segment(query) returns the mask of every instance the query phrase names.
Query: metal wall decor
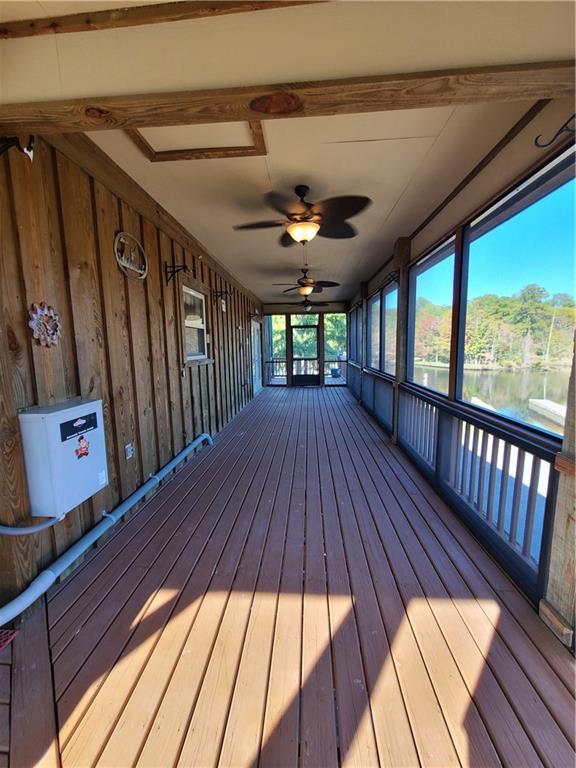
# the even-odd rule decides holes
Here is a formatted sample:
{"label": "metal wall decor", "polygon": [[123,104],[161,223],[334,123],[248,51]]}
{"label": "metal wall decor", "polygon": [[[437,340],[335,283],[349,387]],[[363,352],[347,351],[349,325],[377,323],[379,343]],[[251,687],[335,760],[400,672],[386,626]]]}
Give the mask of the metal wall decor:
{"label": "metal wall decor", "polygon": [[10,148],[15,147],[32,161],[33,159],[34,136],[30,135],[24,136],[0,137],[0,155],[1,155],[8,151]]}
{"label": "metal wall decor", "polygon": [[179,265],[172,265],[165,262],[164,269],[165,267],[165,273],[166,285],[178,274],[182,272],[183,273],[191,274],[192,272],[187,265],[183,264]]}
{"label": "metal wall decor", "polygon": [[576,130],[575,128],[576,114],[574,114],[561,126],[550,140],[546,142],[542,141],[543,136],[541,135],[537,136],[534,141],[535,146],[539,148],[546,148],[552,145],[562,134],[567,133],[575,134]]}
{"label": "metal wall decor", "polygon": [[131,234],[125,231],[120,231],[115,236],[113,249],[118,265],[121,270],[128,278],[142,280],[146,278],[148,270],[148,264],[146,255],[143,247],[139,241]]}
{"label": "metal wall decor", "polygon": [[30,318],[28,324],[33,333],[33,338],[37,340],[40,345],[46,347],[51,347],[57,345],[61,336],[61,324],[59,316],[52,307],[43,302],[32,304],[29,314]]}

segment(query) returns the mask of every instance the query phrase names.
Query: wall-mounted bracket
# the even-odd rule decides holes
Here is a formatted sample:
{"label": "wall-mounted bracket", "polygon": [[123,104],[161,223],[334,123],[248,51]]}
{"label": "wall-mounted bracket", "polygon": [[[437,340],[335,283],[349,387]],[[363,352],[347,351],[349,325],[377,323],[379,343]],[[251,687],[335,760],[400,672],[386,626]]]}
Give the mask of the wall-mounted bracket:
{"label": "wall-mounted bracket", "polygon": [[217,291],[216,289],[212,289],[211,293],[213,302],[215,303],[218,299],[230,295],[230,291]]}
{"label": "wall-mounted bracket", "polygon": [[30,135],[24,136],[0,137],[0,156],[13,147],[15,147],[32,161],[33,159],[34,136]]}
{"label": "wall-mounted bracket", "polygon": [[166,284],[168,284],[172,278],[174,278],[179,272],[191,273],[190,268],[186,265],[172,265],[165,262],[165,274]]}
{"label": "wall-mounted bracket", "polygon": [[537,136],[534,141],[535,146],[539,148],[546,148],[552,145],[562,134],[567,133],[575,134],[576,130],[574,126],[576,119],[576,114],[574,114],[562,125],[548,142],[542,142],[542,135]]}

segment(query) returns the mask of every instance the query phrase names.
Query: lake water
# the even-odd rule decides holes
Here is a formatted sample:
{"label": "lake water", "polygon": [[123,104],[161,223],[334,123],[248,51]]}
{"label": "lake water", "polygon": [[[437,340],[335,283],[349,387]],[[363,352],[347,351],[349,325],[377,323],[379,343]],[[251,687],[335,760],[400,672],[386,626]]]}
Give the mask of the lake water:
{"label": "lake water", "polygon": [[[470,402],[473,396],[507,417],[546,429],[557,434],[562,434],[563,430],[560,425],[546,420],[529,409],[529,399],[547,399],[565,406],[567,399],[569,376],[569,369],[545,371],[494,371],[464,370],[463,399]],[[446,394],[448,390],[448,370],[444,368],[436,368],[414,365],[414,381]]]}

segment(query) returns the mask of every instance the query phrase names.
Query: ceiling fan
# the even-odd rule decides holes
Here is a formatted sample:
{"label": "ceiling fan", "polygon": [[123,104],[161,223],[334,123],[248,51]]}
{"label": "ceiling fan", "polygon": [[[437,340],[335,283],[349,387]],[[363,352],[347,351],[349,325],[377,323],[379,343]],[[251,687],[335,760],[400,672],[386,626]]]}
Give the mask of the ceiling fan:
{"label": "ceiling fan", "polygon": [[324,288],[341,286],[339,283],[331,281],[315,281],[312,277],[308,277],[308,268],[301,268],[303,276],[298,279],[297,283],[283,284],[273,284],[276,286],[282,286],[289,285],[290,287],[283,291],[283,293],[288,293],[296,290],[300,295],[305,297],[310,295],[312,293],[321,293]]}
{"label": "ceiling fan", "polygon": [[298,243],[305,245],[317,235],[332,239],[345,239],[355,237],[359,232],[346,220],[359,214],[372,202],[370,198],[363,196],[338,196],[314,203],[305,200],[311,188],[305,185],[297,185],[294,190],[299,201],[294,201],[278,192],[270,192],[266,197],[269,204],[286,218],[279,220],[264,221],[234,226],[234,230],[253,230],[280,227],[287,227],[278,240],[283,247],[288,247]]}
{"label": "ceiling fan", "polygon": [[313,307],[324,307],[329,306],[330,302],[312,302],[307,297],[302,301],[285,303],[289,306],[302,306],[306,312],[310,312]]}

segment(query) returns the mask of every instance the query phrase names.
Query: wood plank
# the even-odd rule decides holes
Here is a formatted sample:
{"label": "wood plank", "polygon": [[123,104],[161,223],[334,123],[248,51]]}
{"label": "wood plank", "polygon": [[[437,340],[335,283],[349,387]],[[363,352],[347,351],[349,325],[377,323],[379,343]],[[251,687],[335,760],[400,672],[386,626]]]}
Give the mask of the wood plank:
{"label": "wood plank", "polygon": [[172,456],[172,440],[170,423],[168,389],[166,365],[166,347],[163,321],[162,282],[164,275],[161,269],[158,236],[158,229],[149,221],[143,218],[143,244],[148,260],[148,273],[145,283],[147,298],[148,320],[148,327],[150,342],[154,409],[158,449],[159,465],[164,466]]}
{"label": "wood plank", "polygon": [[288,438],[284,455],[280,459],[280,476],[274,499],[273,519],[257,582],[243,649],[228,716],[219,761],[223,765],[250,765],[259,751],[262,732],[264,709],[268,686],[269,666],[271,658],[281,575],[289,524],[290,492],[294,476],[301,405],[297,397],[290,423],[284,425]]}
{"label": "wood plank", "polygon": [[22,310],[25,305],[24,288],[21,259],[18,250],[18,236],[16,229],[8,161],[6,154],[0,162],[0,246],[2,254],[0,265],[0,278],[4,287],[2,291],[3,297],[3,306],[2,317],[4,318],[7,338],[3,349],[8,349],[16,407],[23,408],[32,405],[34,401],[32,362],[32,355],[29,332]]}
{"label": "wood plank", "polygon": [[[443,700],[437,698],[439,691],[428,671],[429,653],[441,652],[441,644],[438,637],[428,646],[423,647],[418,643],[416,629],[407,613],[395,576],[383,547],[371,511],[375,503],[375,510],[382,510],[380,499],[372,501],[365,494],[367,476],[357,474],[345,438],[335,430],[343,466],[348,467],[347,480],[353,502],[356,520],[372,576],[392,655],[403,692],[417,750],[422,765],[459,765],[459,760],[443,712]],[[332,391],[326,391],[327,396],[333,397]],[[339,423],[333,421],[333,427],[337,428]],[[461,728],[461,724],[451,724],[457,728]]]}
{"label": "wood plank", "polygon": [[[49,405],[64,401],[70,396],[77,394],[76,365],[73,343],[73,328],[64,268],[55,174],[51,147],[41,140],[36,146],[34,164],[20,153],[9,153],[9,163],[21,261],[26,309],[34,303],[44,302],[55,307],[60,316],[63,331],[61,341],[56,347],[46,348],[32,341],[33,373],[37,405]],[[78,515],[72,512],[64,521],[36,538],[36,564],[43,565],[66,548],[82,534],[82,527]]]}
{"label": "wood plank", "polygon": [[[46,622],[45,603],[43,597],[31,609],[12,644],[13,648],[11,720],[11,744],[10,761],[12,766],[42,766],[46,768],[60,768],[57,730],[49,653],[49,644]],[[31,705],[33,701],[33,717],[31,717]]]}
{"label": "wood plank", "polygon": [[[506,618],[496,604],[496,595],[492,593],[492,601],[483,600],[478,604],[473,600],[474,595],[456,572],[455,565],[438,546],[435,538],[430,535],[430,529],[423,525],[416,507],[393,474],[386,471],[387,463],[382,457],[385,450],[379,440],[370,449],[376,459],[372,471],[383,472],[400,502],[403,513],[407,516],[429,558],[418,561],[435,565],[439,575],[451,591],[457,608],[475,638],[485,650],[487,664],[493,671],[529,734],[538,734],[534,741],[545,762],[563,761],[562,752],[567,746],[550,718],[549,708],[569,741],[574,743],[573,721],[572,716],[574,706],[572,696],[562,687],[543,657],[538,654],[525,635]],[[499,693],[492,693],[487,699],[486,707],[488,720],[496,708]],[[487,692],[481,689],[488,687],[487,668],[482,677],[482,686],[476,688],[476,699],[479,704]],[[413,535],[400,518],[402,542],[407,541]],[[543,708],[533,689],[527,685],[527,675],[547,705]],[[504,735],[499,750],[503,755],[508,746],[508,736]],[[490,593],[485,586],[476,587],[476,593],[487,597]],[[440,594],[441,588],[437,581],[433,594]],[[485,604],[494,606],[492,617]],[[456,625],[452,619],[448,627]],[[454,554],[446,549],[453,559]]]}
{"label": "wood plank", "polygon": [[[265,456],[274,432],[269,428],[274,417],[269,413],[264,428],[256,432],[252,448],[245,456],[241,472],[236,472],[227,482],[217,506],[234,510],[234,517],[229,514],[224,518],[232,523],[236,514],[241,514],[226,547],[229,556],[223,557],[217,569],[199,569],[197,576],[200,581],[193,586],[196,595],[205,596],[194,608],[198,613],[188,634],[184,631],[185,645],[179,643],[169,651],[171,677],[167,687],[158,692],[154,678],[147,676],[145,684],[150,692],[143,697],[146,702],[152,697],[152,707],[145,705],[149,717],[153,718],[153,726],[142,730],[142,737],[149,733],[138,761],[140,765],[174,764],[178,759],[200,691],[220,622],[227,603],[229,591],[247,540],[252,536],[250,529],[256,510],[255,500],[259,496],[265,478],[259,478],[256,473],[261,463],[270,461]],[[165,641],[170,644],[174,636],[170,632]],[[162,698],[159,708],[154,704],[160,694]],[[155,661],[165,667],[160,654]],[[217,544],[210,541],[207,552]],[[223,724],[214,723],[215,727],[223,727]],[[183,631],[175,626],[174,631]]]}
{"label": "wood plank", "polygon": [[[509,734],[514,731],[521,733],[518,717],[523,724],[525,732],[533,735],[534,745],[546,764],[547,743],[555,745],[552,753],[560,763],[566,760],[567,752],[562,756],[562,750],[566,748],[546,707],[542,706],[522,671],[470,591],[464,588],[459,580],[448,581],[455,569],[448,558],[435,546],[429,534],[418,541],[404,516],[413,509],[408,495],[399,493],[398,486],[388,485],[387,477],[379,494],[386,497],[391,521],[425,594],[434,596],[431,606],[470,690],[497,747],[506,762],[538,759],[532,750],[517,752],[518,747],[511,742]],[[364,459],[375,482],[382,473],[382,462],[364,453]],[[440,581],[439,573],[452,587],[450,594]],[[362,440],[362,449],[371,452],[371,446]],[[571,727],[566,717],[565,726],[569,732]],[[478,683],[478,669],[483,672]],[[430,548],[425,557],[423,547]],[[509,701],[516,713],[511,712]],[[467,730],[470,725],[467,715]],[[439,572],[434,571],[433,562]]]}
{"label": "wood plank", "polygon": [[100,97],[2,105],[0,109],[0,132],[7,135],[61,133],[173,125],[231,122],[360,113],[518,100],[531,100],[573,97],[574,87],[574,61],[553,61],[465,68],[299,83],[288,83],[195,91]]}
{"label": "wood plank", "polygon": [[207,2],[196,0],[185,0],[178,2],[171,2],[118,8],[107,10],[95,10],[52,17],[10,21],[2,23],[0,27],[0,39],[17,39],[21,38],[105,30],[217,17],[225,15],[259,11],[314,4],[326,0],[259,0],[255,2],[251,0],[217,0],[217,2]]}
{"label": "wood plank", "polygon": [[397,673],[378,603],[374,586],[356,523],[351,493],[337,446],[329,412],[323,402],[319,410],[326,436],[327,448],[338,505],[338,514],[353,592],[362,653],[379,756],[381,765],[416,766],[419,762],[399,676],[403,677],[402,672]]}
{"label": "wood plank", "polygon": [[[307,432],[308,411],[300,405],[297,447],[289,501],[289,519],[278,602],[267,694],[265,704],[262,738],[259,758],[262,768],[281,768],[298,765],[300,738],[300,698],[302,651],[303,580],[305,541],[306,459],[305,445]],[[295,391],[286,390],[293,396]]]}
{"label": "wood plank", "polygon": [[[128,316],[132,354],[132,363],[136,409],[136,421],[139,438],[141,466],[141,482],[145,481],[158,467],[157,441],[154,417],[151,372],[151,357],[148,327],[148,311],[145,287],[143,281],[126,279]],[[121,215],[122,227],[141,242],[141,218],[130,206],[121,202]]]}
{"label": "wood plank", "polygon": [[10,700],[11,682],[11,670],[10,665],[0,665],[0,704],[9,704]]}
{"label": "wood plank", "polygon": [[90,527],[100,519],[102,511],[112,509],[119,502],[119,495],[115,460],[111,449],[114,444],[112,417],[112,408],[109,390],[106,350],[109,346],[103,314],[99,274],[99,266],[97,261],[92,189],[89,177],[76,165],[62,155],[57,155],[57,168],[60,190],[63,236],[66,254],[68,280],[71,302],[80,393],[83,398],[102,399],[105,437],[108,448],[108,486],[83,504],[86,528]]}
{"label": "wood plank", "polygon": [[280,557],[286,519],[279,515],[272,519],[274,504],[282,468],[289,433],[283,424],[292,417],[289,408],[285,406],[276,412],[277,427],[269,432],[266,453],[259,466],[244,501],[246,507],[255,509],[254,521],[242,555],[234,581],[230,586],[230,594],[199,692],[178,761],[178,765],[215,765],[219,759],[219,755],[244,643],[248,619],[253,607],[254,592],[266,546],[270,552],[274,549],[273,542],[280,540]]}
{"label": "wood plank", "polygon": [[[115,341],[107,347],[110,381],[110,394],[114,425],[114,459],[116,463],[121,497],[125,498],[136,489],[139,483],[139,445],[137,440],[134,389],[132,374],[132,354],[128,321],[128,308],[126,290],[126,278],[119,269],[114,256],[112,246],[116,234],[120,229],[118,200],[98,182],[94,182],[94,195],[99,264],[105,320],[108,337]],[[127,458],[125,448],[130,442],[135,450],[132,458]]]}
{"label": "wood plank", "polygon": [[[110,671],[126,648],[128,658],[133,649],[130,645],[131,638],[141,625],[140,632],[133,641],[138,645],[141,641],[141,631],[146,636],[151,622],[142,622],[157,595],[161,601],[171,602],[162,593],[161,587],[168,573],[181,556],[186,563],[186,552],[190,553],[191,540],[205,544],[222,515],[224,506],[217,501],[221,489],[225,484],[224,495],[234,493],[239,478],[233,472],[239,460],[245,472],[250,472],[250,464],[246,465],[242,461],[244,445],[232,452],[222,473],[217,473],[197,497],[193,509],[193,524],[188,523],[184,535],[175,535],[187,522],[190,506],[185,497],[180,502],[162,537],[156,537],[151,550],[138,560],[138,568],[131,570],[129,579],[121,579],[116,601],[106,601],[95,616],[83,626],[66,653],[54,669],[57,694],[62,691],[58,704],[62,743],[64,748],[73,734],[79,720],[105,680],[106,675],[97,674],[102,670]],[[254,424],[253,438],[258,443],[264,437]],[[134,584],[134,570],[140,571]],[[91,653],[97,644],[98,654]]]}
{"label": "wood plank", "polygon": [[324,539],[320,512],[322,504],[320,486],[317,448],[315,438],[315,416],[313,407],[308,400],[305,407],[308,411],[306,465],[306,540],[303,606],[303,621],[301,691],[301,758],[303,766],[329,766],[338,764],[334,695],[334,683],[330,650],[330,619],[328,610]]}
{"label": "wood plank", "polygon": [[380,766],[367,684],[365,677],[353,600],[337,511],[337,501],[332,468],[329,461],[328,442],[320,409],[323,399],[317,391],[310,390],[309,399],[312,405],[316,431],[317,455],[319,471],[326,560],[332,655],[335,682],[340,760],[351,766]]}
{"label": "wood plank", "polygon": [[[129,664],[120,662],[111,672],[69,743],[69,756],[79,749],[80,760],[85,761],[94,749],[94,756],[105,747],[100,760],[110,760],[115,764],[126,764],[136,759],[154,717],[202,600],[203,595],[225,546],[233,558],[238,542],[236,533],[227,542],[227,535],[236,518],[237,509],[232,517],[221,516],[220,521],[211,534],[207,549],[199,549],[199,559],[190,579],[186,582],[185,573],[179,582],[173,570],[170,583],[181,585],[181,592],[173,613],[170,617],[171,605],[161,605],[162,622],[156,612],[154,631],[149,635],[145,622],[140,626],[124,652]],[[233,506],[233,485],[229,483],[220,493],[221,507],[225,507],[225,493],[229,494],[229,501]],[[177,568],[194,566],[188,555],[180,559]],[[244,445],[252,451],[262,437],[253,432],[257,439],[253,447],[245,440]],[[190,476],[198,479],[195,472]]]}
{"label": "wood plank", "polygon": [[8,704],[0,703],[0,752],[8,752],[10,748],[10,708]]}
{"label": "wood plank", "polygon": [[[190,366],[185,365],[184,356],[184,342],[182,336],[182,307],[181,282],[177,277],[173,279],[175,294],[175,316],[177,319],[177,326],[176,330],[178,343],[178,357],[181,374],[180,379],[180,397],[183,419],[184,445],[190,444],[194,437],[194,428],[192,411],[191,392],[191,381]],[[173,243],[174,265],[185,265],[189,266],[186,261],[186,252],[178,243]]]}
{"label": "wood plank", "polygon": [[[3,525],[17,525],[28,519],[28,502],[26,480],[17,415],[10,361],[6,354],[0,354],[0,496],[2,500],[0,520]],[[35,554],[31,537],[4,537],[0,537],[0,600],[7,601],[20,592],[36,574]],[[5,299],[9,293],[5,279],[4,268],[0,266],[0,347],[3,351],[11,347],[8,335],[10,326],[5,325],[6,320],[10,319],[6,312]],[[3,196],[0,188],[0,230],[1,246],[5,241],[2,225],[9,224]],[[46,546],[49,541],[46,534],[42,538],[40,546]],[[0,175],[3,166],[0,162]],[[5,174],[0,183],[6,180]]]}
{"label": "wood plank", "polygon": [[184,448],[184,433],[180,381],[181,377],[179,335],[179,318],[176,303],[176,282],[173,278],[167,285],[164,275],[164,265],[173,265],[173,243],[165,233],[160,231],[160,240],[161,277],[163,290],[164,326],[166,353],[167,379],[169,388],[169,401],[174,455]]}

